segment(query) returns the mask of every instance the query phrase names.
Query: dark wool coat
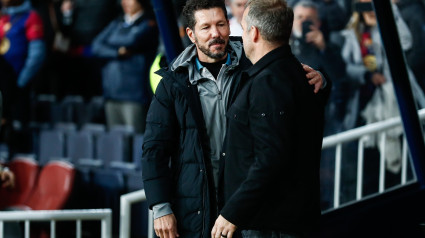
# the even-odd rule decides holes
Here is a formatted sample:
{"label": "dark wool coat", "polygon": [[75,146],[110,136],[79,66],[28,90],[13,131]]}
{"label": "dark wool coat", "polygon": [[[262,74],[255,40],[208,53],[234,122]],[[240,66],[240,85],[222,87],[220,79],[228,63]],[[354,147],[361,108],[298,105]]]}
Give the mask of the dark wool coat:
{"label": "dark wool coat", "polygon": [[317,225],[320,214],[319,168],[323,135],[324,107],[330,88],[330,84],[318,94],[314,94],[300,63],[293,55],[289,46],[285,45],[270,52],[257,62],[241,79],[247,82],[228,111],[228,125],[224,164],[224,191],[225,205],[220,213],[225,218],[234,224],[240,229],[265,230],[275,230],[290,233],[302,233]]}

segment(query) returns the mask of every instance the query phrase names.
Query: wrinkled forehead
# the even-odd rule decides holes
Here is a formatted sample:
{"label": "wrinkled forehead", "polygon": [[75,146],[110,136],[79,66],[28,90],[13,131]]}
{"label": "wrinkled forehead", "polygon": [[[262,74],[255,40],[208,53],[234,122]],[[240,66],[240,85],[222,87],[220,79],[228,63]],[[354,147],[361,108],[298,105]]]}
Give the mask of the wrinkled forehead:
{"label": "wrinkled forehead", "polygon": [[209,24],[216,23],[222,21],[227,21],[224,11],[220,8],[218,7],[214,7],[216,8],[202,9],[195,11],[194,16],[196,22],[195,26],[204,24],[209,23]]}

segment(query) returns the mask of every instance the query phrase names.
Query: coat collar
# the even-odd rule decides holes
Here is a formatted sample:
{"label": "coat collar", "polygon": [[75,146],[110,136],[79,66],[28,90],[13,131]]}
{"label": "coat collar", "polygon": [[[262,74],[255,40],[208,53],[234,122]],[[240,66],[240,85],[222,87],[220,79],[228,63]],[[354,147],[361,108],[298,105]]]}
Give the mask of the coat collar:
{"label": "coat collar", "polygon": [[292,54],[290,47],[287,43],[286,45],[281,46],[271,51],[265,55],[258,61],[248,70],[247,69],[247,73],[250,78],[256,75],[267,66],[273,62],[280,58],[283,58],[291,56]]}

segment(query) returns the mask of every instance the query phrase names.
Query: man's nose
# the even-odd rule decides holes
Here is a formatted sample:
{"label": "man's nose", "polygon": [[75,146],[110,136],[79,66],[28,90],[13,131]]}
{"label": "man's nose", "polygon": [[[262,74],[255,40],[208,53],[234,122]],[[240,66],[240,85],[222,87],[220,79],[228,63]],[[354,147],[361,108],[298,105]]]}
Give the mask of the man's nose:
{"label": "man's nose", "polygon": [[211,29],[211,34],[213,38],[219,37],[220,35],[220,33],[217,27],[215,26],[214,25]]}

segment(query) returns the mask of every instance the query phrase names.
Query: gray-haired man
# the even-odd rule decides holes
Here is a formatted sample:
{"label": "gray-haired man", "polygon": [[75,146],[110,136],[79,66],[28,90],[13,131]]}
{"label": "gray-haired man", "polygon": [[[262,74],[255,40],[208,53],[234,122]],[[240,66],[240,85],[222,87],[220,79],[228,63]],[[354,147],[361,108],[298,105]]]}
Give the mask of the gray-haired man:
{"label": "gray-haired man", "polygon": [[242,37],[246,55],[253,65],[241,79],[247,82],[227,112],[228,126],[225,147],[226,159],[224,163],[224,198],[225,204],[211,232],[214,238],[233,237],[237,227],[241,232],[242,237],[256,238],[303,237],[318,225],[320,215],[319,194],[320,196],[319,169],[323,134],[324,108],[329,90],[322,90],[317,94],[313,93],[301,65],[292,53],[289,43],[293,20],[293,13],[284,0],[250,0],[244,13],[242,23],[244,31]]}

